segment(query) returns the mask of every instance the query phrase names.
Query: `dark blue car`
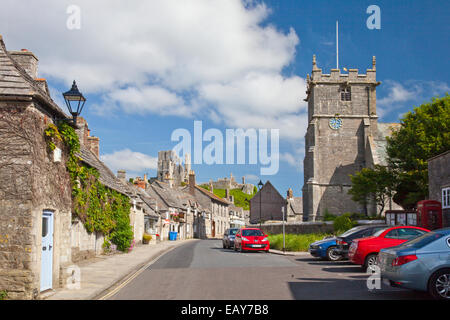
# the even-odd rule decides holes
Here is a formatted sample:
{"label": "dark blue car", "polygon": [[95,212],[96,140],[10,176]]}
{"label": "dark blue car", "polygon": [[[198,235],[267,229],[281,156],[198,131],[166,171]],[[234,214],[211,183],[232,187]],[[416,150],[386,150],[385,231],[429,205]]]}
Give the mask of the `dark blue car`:
{"label": "dark blue car", "polygon": [[335,251],[337,247],[336,241],[336,237],[328,237],[330,238],[325,238],[322,240],[320,240],[310,244],[309,248],[309,252],[312,256],[324,259],[331,261],[337,261],[341,259],[341,255],[337,254]]}

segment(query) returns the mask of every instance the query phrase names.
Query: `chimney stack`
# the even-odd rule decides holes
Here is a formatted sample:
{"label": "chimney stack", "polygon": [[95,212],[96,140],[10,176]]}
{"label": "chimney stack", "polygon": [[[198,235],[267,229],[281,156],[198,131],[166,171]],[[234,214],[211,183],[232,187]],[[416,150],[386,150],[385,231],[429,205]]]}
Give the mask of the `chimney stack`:
{"label": "chimney stack", "polygon": [[195,172],[192,170],[190,170],[189,175],[189,193],[194,196],[195,194]]}
{"label": "chimney stack", "polygon": [[22,69],[24,69],[27,74],[33,79],[37,79],[38,60],[34,54],[26,49],[21,49],[21,51],[8,51],[8,54],[12,57],[14,61],[18,63]]}
{"label": "chimney stack", "polygon": [[124,170],[118,170],[117,173],[117,177],[120,181],[125,182],[126,182],[126,171]]}
{"label": "chimney stack", "polygon": [[287,198],[288,200],[293,198],[293,192],[291,188],[289,188],[287,192]]}

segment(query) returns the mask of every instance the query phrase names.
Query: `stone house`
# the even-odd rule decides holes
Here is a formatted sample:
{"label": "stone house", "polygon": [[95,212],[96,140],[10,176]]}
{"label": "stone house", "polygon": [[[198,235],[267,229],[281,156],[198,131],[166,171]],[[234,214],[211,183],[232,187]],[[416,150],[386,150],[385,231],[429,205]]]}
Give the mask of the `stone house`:
{"label": "stone house", "polygon": [[293,196],[293,192],[291,188],[289,188],[287,192],[286,202],[287,202],[286,212],[287,222],[302,222],[303,220],[303,210],[302,197],[295,197]]}
{"label": "stone house", "polygon": [[286,210],[286,199],[282,197],[273,185],[268,180],[263,186],[250,201],[250,223],[253,224],[259,223],[261,219],[262,222],[270,220],[282,220],[283,215],[282,210]]}
{"label": "stone house", "polygon": [[206,232],[206,238],[221,238],[226,230],[230,227],[229,208],[232,203],[219,197],[213,193],[201,187],[196,184],[195,174],[192,169],[189,174],[189,184],[184,189],[184,191],[188,192],[196,199],[207,215],[209,214],[209,220],[204,220],[205,223],[210,222],[210,226],[206,225],[203,226]]}
{"label": "stone house", "polygon": [[[53,151],[49,146],[44,131],[58,120],[69,120],[60,107],[51,99],[46,80],[37,77],[38,60],[33,53],[24,49],[20,51],[7,51],[2,37],[0,35],[0,290],[6,290],[9,299],[38,299],[43,291],[63,286],[70,275],[66,272],[76,262],[102,252],[103,235],[96,233],[89,234],[81,223],[72,214],[72,188],[69,174],[66,167],[68,156],[63,145],[57,145]],[[99,138],[90,136],[85,119],[79,118],[76,130],[79,137],[81,147],[78,155],[86,165],[96,168],[100,172],[99,181],[107,187],[128,196],[129,191],[99,159]],[[133,218],[135,230],[145,223],[136,212]]]}
{"label": "stone house", "polygon": [[155,202],[154,207],[156,211],[161,217],[159,228],[160,241],[169,239],[169,232],[177,232],[178,239],[188,239],[194,237],[194,217],[202,210],[197,200],[181,188],[170,183],[162,182],[154,179],[146,188],[146,192]]}
{"label": "stone house", "polygon": [[20,51],[7,51],[2,37],[0,35],[0,290],[6,290],[10,299],[38,299],[41,291],[60,285],[60,267],[71,262],[71,253],[69,232],[71,224],[71,195],[70,178],[65,166],[66,153],[56,154],[48,149],[44,133],[48,125],[59,119],[67,117],[57,104],[51,99],[45,79],[38,79],[37,74],[38,59],[33,53],[24,49]]}
{"label": "stone house", "polygon": [[429,199],[434,200],[440,201],[442,206],[443,222],[443,227],[450,227],[450,150],[445,152],[428,160],[429,193]]}

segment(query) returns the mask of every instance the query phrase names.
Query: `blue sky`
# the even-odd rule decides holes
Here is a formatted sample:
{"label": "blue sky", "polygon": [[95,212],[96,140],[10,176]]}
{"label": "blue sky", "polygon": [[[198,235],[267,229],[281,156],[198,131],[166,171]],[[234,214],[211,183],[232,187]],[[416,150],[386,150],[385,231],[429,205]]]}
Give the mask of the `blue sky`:
{"label": "blue sky", "polygon": [[[176,1],[70,1],[42,0],[39,4],[3,0],[0,15],[0,31],[9,50],[30,49],[39,59],[40,76],[46,77],[55,100],[62,107],[61,93],[69,89],[72,80],[76,79],[80,89],[88,99],[82,115],[88,121],[92,135],[100,137],[100,151],[102,158],[114,171],[123,168],[131,175],[155,174],[157,151],[170,149],[177,144],[170,139],[174,129],[183,128],[193,132],[193,120],[202,120],[204,129],[215,128],[224,133],[226,128],[255,128],[280,129],[280,168],[276,175],[260,176],[260,165],[193,165],[198,181],[221,178],[231,173],[240,180],[243,175],[252,183],[270,180],[283,196],[290,186],[299,197],[303,183],[304,134],[306,127],[306,105],[303,101],[306,74],[311,72],[312,55],[316,53],[318,66],[326,73],[335,66],[335,23],[339,20],[339,67],[358,68],[361,73],[371,67],[372,55],[377,57],[377,79],[383,83],[377,88],[377,107],[381,122],[398,122],[402,114],[437,95],[441,96],[449,90],[449,28],[450,4],[440,1],[262,1],[208,1],[204,0]],[[381,8],[381,29],[370,30],[366,27],[367,7],[374,4]],[[73,16],[66,11],[71,4],[80,8],[81,29],[67,29],[67,20]]]}

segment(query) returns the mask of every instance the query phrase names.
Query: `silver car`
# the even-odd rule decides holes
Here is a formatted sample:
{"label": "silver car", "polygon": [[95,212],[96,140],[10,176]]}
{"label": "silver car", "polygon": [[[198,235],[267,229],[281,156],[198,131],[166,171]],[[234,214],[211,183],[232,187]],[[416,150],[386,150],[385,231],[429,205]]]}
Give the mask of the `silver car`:
{"label": "silver car", "polygon": [[432,231],[395,247],[383,249],[380,252],[378,259],[382,279],[388,280],[392,286],[402,287],[422,291],[428,291],[434,298],[441,299],[450,300],[450,228],[445,228]]}

